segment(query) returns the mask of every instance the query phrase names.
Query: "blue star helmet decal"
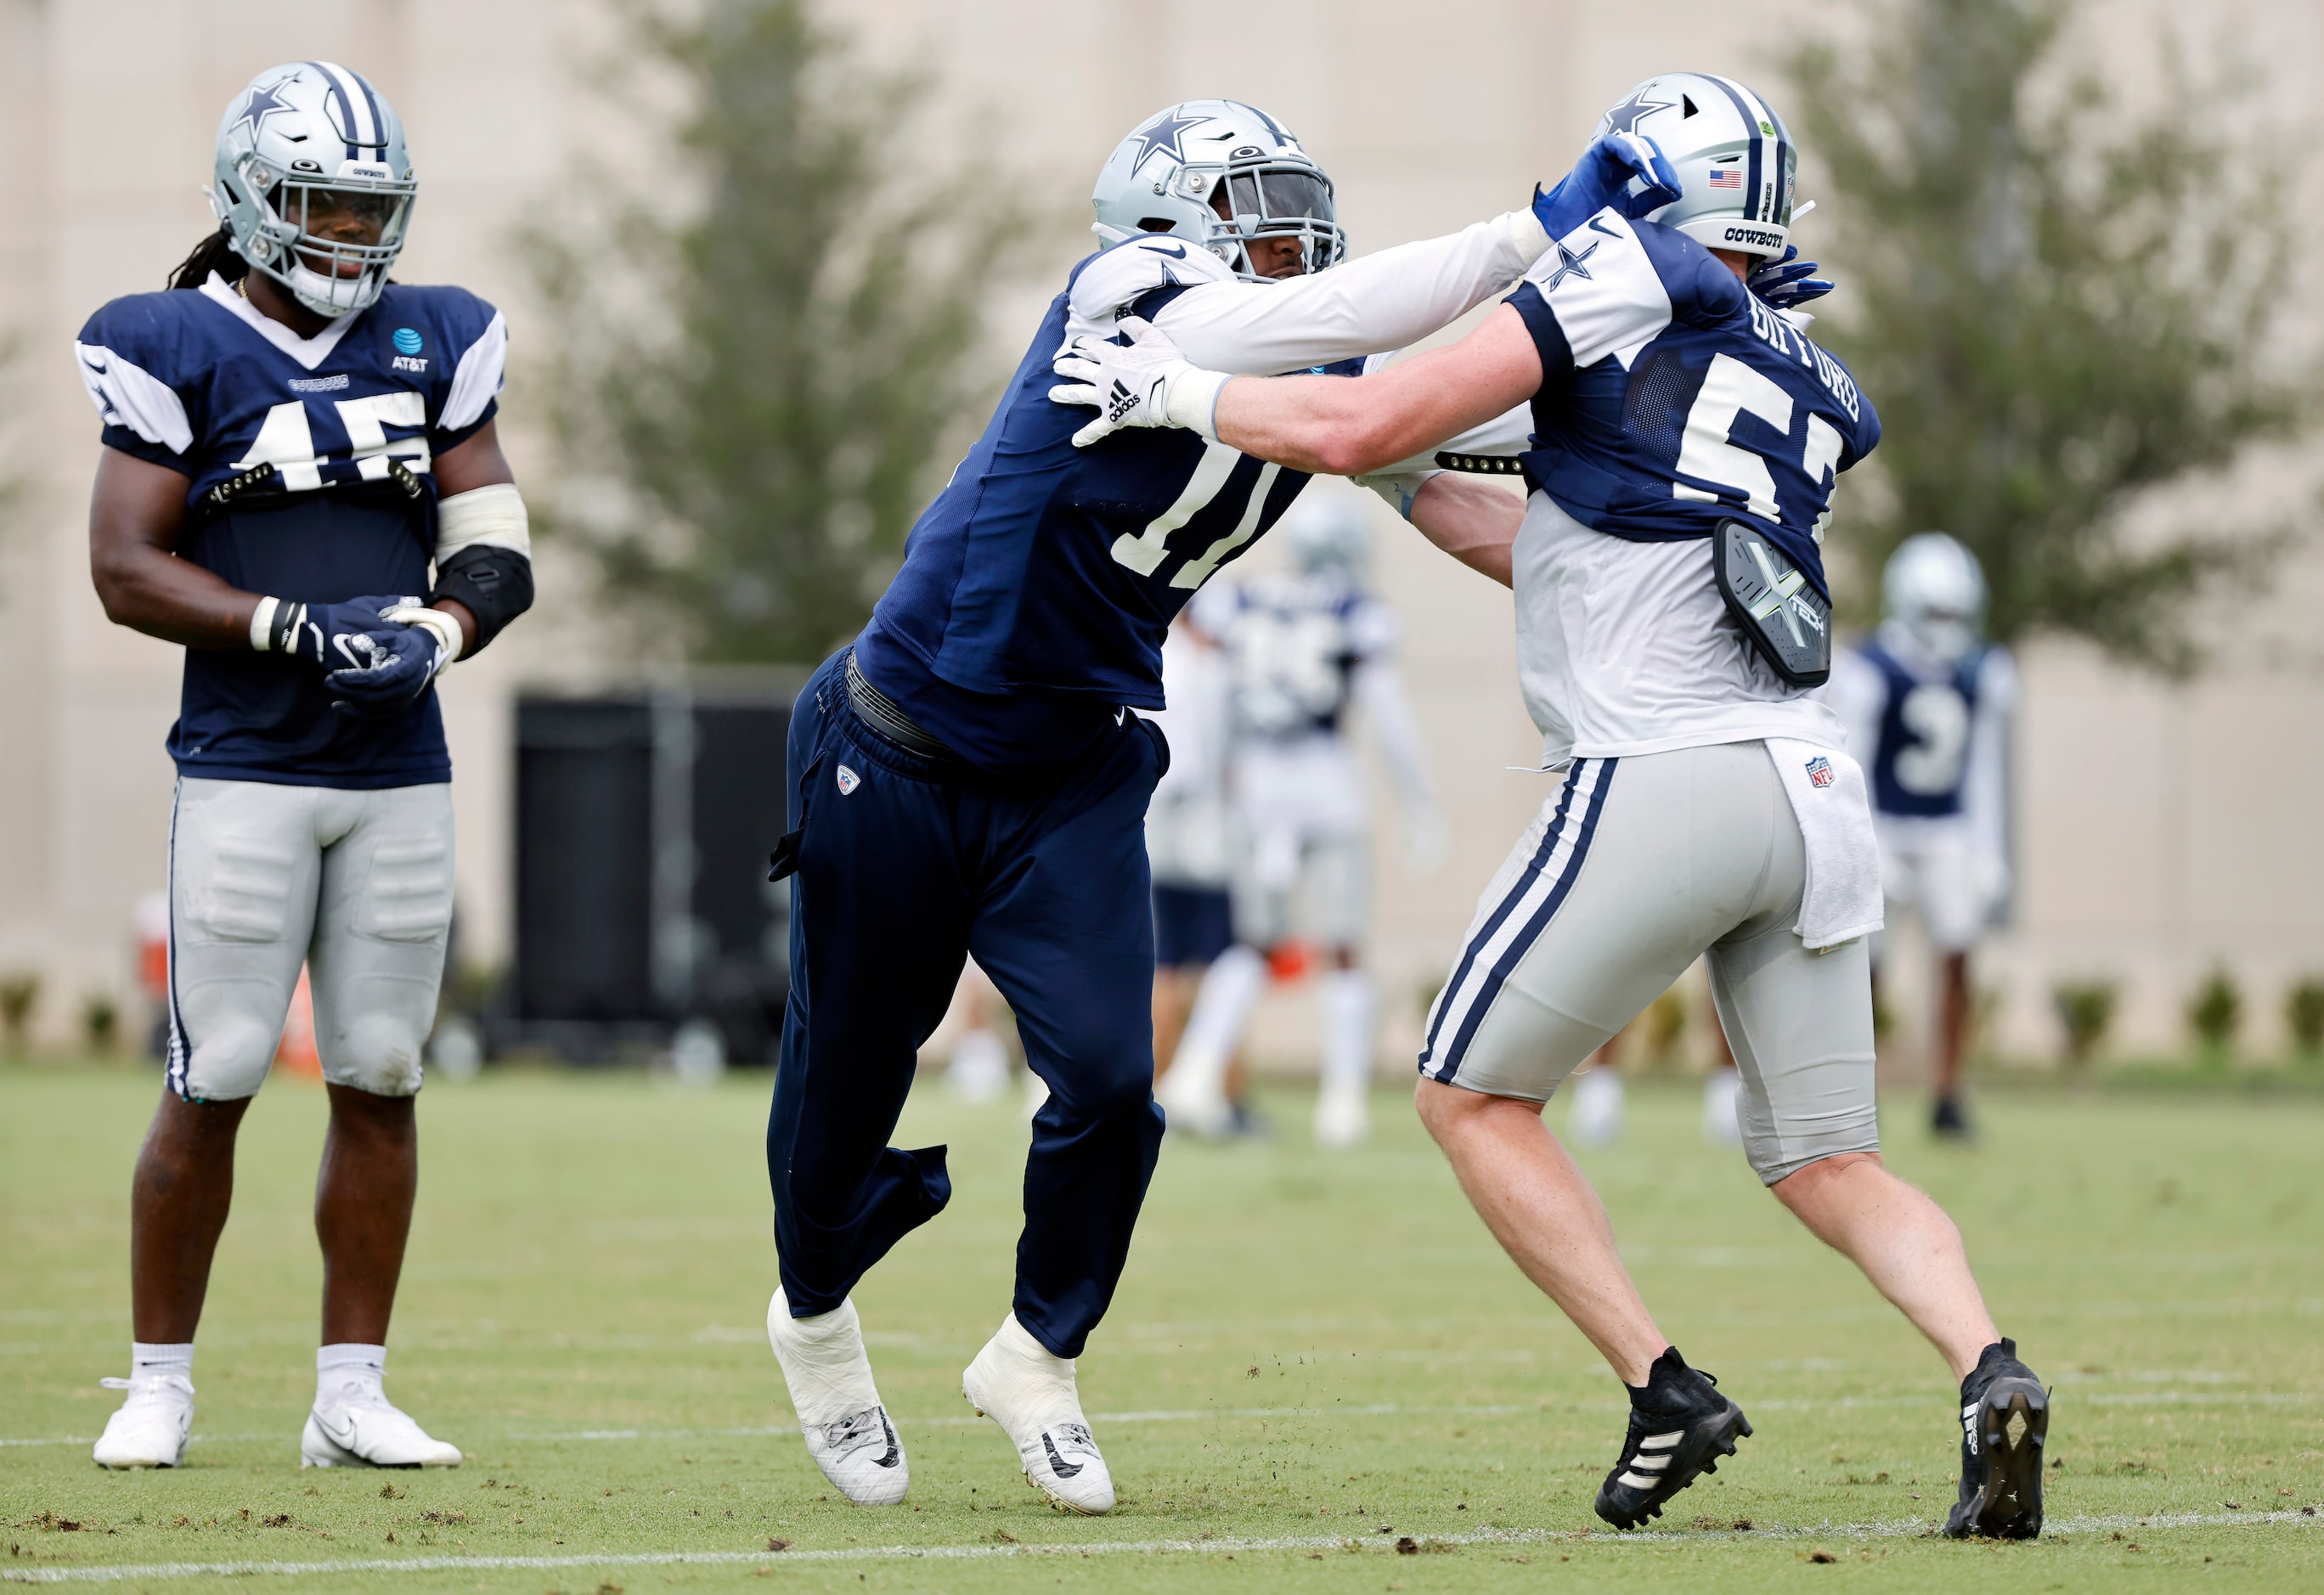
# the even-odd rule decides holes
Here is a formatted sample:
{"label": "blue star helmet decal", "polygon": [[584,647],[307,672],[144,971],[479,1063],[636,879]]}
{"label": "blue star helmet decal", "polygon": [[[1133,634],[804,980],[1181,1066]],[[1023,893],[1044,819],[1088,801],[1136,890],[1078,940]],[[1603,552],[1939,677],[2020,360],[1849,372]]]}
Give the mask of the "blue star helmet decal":
{"label": "blue star helmet decal", "polygon": [[1569,275],[1587,280],[1593,280],[1583,263],[1601,246],[1594,242],[1578,254],[1572,251],[1560,240],[1554,244],[1560,263],[1542,287],[1543,293],[1552,292]]}
{"label": "blue star helmet decal", "polygon": [[266,116],[275,112],[292,110],[292,106],[276,92],[290,79],[285,78],[272,84],[254,86],[250,89],[236,118],[229,126],[229,132],[247,125],[252,143],[255,143]]}
{"label": "blue star helmet decal", "polygon": [[1607,113],[1607,126],[1609,133],[1636,133],[1637,122],[1655,112],[1670,108],[1670,102],[1659,102],[1646,100],[1644,85]]}
{"label": "blue star helmet decal", "polygon": [[1200,125],[1212,119],[1206,116],[1185,117],[1178,115],[1179,106],[1173,106],[1132,135],[1139,141],[1139,147],[1130,169],[1133,173],[1141,169],[1148,159],[1157,151],[1166,151],[1173,160],[1184,164],[1185,159],[1182,143],[1183,134],[1187,130]]}

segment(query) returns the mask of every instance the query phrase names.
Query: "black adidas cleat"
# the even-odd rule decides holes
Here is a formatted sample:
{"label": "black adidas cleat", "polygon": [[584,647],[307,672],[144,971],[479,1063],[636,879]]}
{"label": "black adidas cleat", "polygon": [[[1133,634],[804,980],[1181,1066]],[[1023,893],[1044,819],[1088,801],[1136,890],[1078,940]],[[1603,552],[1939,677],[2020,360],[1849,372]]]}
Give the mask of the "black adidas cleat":
{"label": "black adidas cleat", "polygon": [[1661,1514],[1664,1504],[1700,1476],[1715,1471],[1718,1458],[1735,1454],[1737,1438],[1753,1434],[1742,1409],[1717,1390],[1714,1377],[1688,1367],[1674,1348],[1667,1348],[1652,1365],[1646,1388],[1630,1388],[1632,1407],[1621,1457],[1599,1490],[1594,1505],[1598,1516],[1618,1528],[1631,1529]]}
{"label": "black adidas cleat", "polygon": [[1965,1142],[1974,1139],[1973,1129],[1965,1112],[1957,1098],[1947,1096],[1936,1100],[1932,1115],[1932,1132],[1939,1138]]}
{"label": "black adidas cleat", "polygon": [[1961,1386],[1962,1468],[1959,1502],[1951,1509],[1943,1531],[1948,1537],[2036,1538],[2043,1523],[2042,1491],[2049,1397],[2032,1369],[2016,1359],[2014,1341],[2006,1338],[1985,1349],[1978,1364]]}

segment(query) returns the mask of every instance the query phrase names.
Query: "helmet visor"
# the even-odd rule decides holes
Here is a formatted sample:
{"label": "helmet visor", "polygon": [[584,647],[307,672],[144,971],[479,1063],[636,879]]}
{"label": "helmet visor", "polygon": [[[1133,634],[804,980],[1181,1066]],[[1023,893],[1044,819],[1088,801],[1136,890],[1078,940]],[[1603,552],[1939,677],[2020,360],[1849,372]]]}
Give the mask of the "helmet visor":
{"label": "helmet visor", "polygon": [[303,265],[326,277],[357,277],[368,266],[392,261],[400,249],[411,196],[410,190],[337,187],[284,182],[272,197],[278,217],[299,235],[292,248]]}
{"label": "helmet visor", "polygon": [[1227,179],[1230,212],[1238,219],[1257,217],[1259,232],[1292,230],[1306,221],[1333,222],[1335,215],[1331,185],[1321,174],[1311,170],[1283,168],[1231,171]]}

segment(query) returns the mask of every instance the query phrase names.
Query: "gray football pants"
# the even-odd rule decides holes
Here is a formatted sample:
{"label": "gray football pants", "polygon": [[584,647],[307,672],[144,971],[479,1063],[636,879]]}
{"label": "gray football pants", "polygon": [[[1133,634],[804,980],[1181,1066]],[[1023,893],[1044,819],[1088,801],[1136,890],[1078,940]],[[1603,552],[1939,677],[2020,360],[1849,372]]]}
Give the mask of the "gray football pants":
{"label": "gray football pants", "polygon": [[1860,939],[1822,953],[1807,952],[1795,930],[1806,871],[1801,829],[1763,743],[1749,742],[1613,759],[1577,760],[1484,894],[1454,971],[1430,1012],[1420,1071],[1430,1078],[1487,1093],[1544,1102],[1571,1071],[1665,991],[1699,956],[1707,956],[1716,1009],[1741,1074],[1740,1122],[1751,1166],[1769,1185],[1822,1157],[1878,1148],[1874,1089],[1874,1043],[1867,946]]}
{"label": "gray football pants", "polygon": [[453,908],[453,814],[448,783],[366,790],[181,778],[171,825],[169,1086],[187,1101],[229,1101],[253,1096],[266,1079],[303,964],[309,968],[318,1056],[326,1080],[382,1096],[410,1096],[420,1089],[423,1046],[433,1027]]}

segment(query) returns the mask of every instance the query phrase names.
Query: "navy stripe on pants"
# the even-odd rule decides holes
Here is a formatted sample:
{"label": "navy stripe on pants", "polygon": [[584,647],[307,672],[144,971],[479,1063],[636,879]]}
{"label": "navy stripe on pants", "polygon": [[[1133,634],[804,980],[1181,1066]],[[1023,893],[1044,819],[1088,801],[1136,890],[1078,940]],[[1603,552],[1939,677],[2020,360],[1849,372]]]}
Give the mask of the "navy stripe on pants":
{"label": "navy stripe on pants", "polygon": [[824,664],[799,699],[789,738],[789,825],[799,834],[792,919],[792,986],[767,1139],[782,1286],[798,1316],[831,1312],[897,1240],[942,1210],[951,1194],[943,1147],[908,1151],[887,1146],[912,1082],[918,1050],[946,1011],[966,955],[972,953],[1013,1009],[1029,1064],[1052,1093],[1033,1121],[1014,1299],[1017,1317],[1054,1355],[1075,1357],[1110,1303],[1158,1152],[1164,1120],[1152,1098],[1151,987],[1155,958],[1143,816],[1167,756],[1157,730],[1133,718],[1048,781],[1010,785],[915,756],[865,726],[845,701],[843,653]]}

